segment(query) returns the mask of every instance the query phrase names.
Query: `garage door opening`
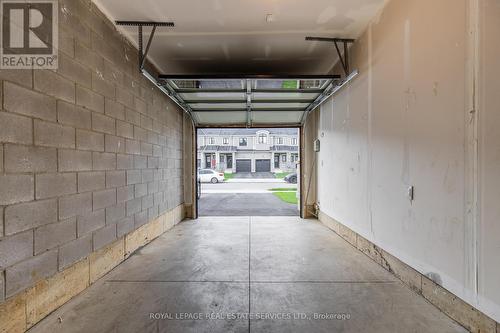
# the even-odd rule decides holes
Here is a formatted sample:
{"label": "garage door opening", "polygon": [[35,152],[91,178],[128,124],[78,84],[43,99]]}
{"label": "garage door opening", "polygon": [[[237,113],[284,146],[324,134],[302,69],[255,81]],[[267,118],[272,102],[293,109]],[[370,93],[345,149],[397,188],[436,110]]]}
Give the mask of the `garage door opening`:
{"label": "garage door opening", "polygon": [[300,170],[300,128],[198,128],[196,133],[197,147],[197,182],[198,216],[300,216],[300,190],[298,182]]}

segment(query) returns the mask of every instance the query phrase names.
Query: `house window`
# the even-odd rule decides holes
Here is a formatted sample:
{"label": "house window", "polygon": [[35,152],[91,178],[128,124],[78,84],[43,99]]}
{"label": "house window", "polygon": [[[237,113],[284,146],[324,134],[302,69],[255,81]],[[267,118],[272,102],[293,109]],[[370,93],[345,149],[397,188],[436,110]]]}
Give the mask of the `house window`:
{"label": "house window", "polygon": [[240,138],[239,141],[239,146],[247,146],[247,139],[245,138]]}
{"label": "house window", "polygon": [[223,144],[227,145],[228,143],[229,145],[229,138],[225,137],[223,139]]}
{"label": "house window", "polygon": [[263,133],[261,134],[259,134],[258,137],[258,142],[259,144],[263,144],[267,143],[267,135]]}
{"label": "house window", "polygon": [[282,145],[284,141],[283,137],[278,137],[277,140],[277,144]]}
{"label": "house window", "polygon": [[292,139],[291,142],[292,140],[292,145],[297,145],[297,138],[292,138]]}
{"label": "house window", "polygon": [[291,157],[291,162],[297,162],[298,160],[298,154],[292,154]]}
{"label": "house window", "polygon": [[208,140],[208,144],[212,145],[215,144],[215,138],[213,137],[209,137]]}
{"label": "house window", "polygon": [[287,157],[286,154],[283,154],[282,157],[282,162],[286,162],[287,161]]}

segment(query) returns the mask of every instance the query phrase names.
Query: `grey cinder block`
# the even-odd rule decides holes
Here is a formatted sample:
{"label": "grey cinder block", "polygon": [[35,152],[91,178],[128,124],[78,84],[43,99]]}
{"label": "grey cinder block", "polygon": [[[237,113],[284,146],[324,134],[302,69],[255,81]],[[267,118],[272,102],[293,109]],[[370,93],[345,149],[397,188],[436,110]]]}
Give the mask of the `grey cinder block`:
{"label": "grey cinder block", "polygon": [[106,217],[104,209],[97,211],[88,213],[84,215],[77,217],[77,227],[78,237],[82,237],[81,236],[96,230],[105,226],[105,217]]}
{"label": "grey cinder block", "polygon": [[18,292],[23,290],[37,282],[37,281],[52,275],[57,271],[57,249],[48,251],[19,263],[6,269],[5,276],[6,274],[6,297],[10,297]]}
{"label": "grey cinder block", "polygon": [[51,223],[57,222],[57,199],[51,199],[47,200],[37,201],[9,206],[5,208],[5,234],[10,235],[48,224]]}
{"label": "grey cinder block", "polygon": [[34,245],[35,255],[36,255],[47,250],[49,250],[74,239],[76,239],[76,218],[72,218],[67,220],[56,223],[48,224],[39,228],[35,229],[34,234]]}
{"label": "grey cinder block", "polygon": [[42,199],[55,197],[64,195],[73,194],[77,192],[77,182],[76,173],[48,173],[46,174],[40,174],[36,175],[36,199]]}
{"label": "grey cinder block", "polygon": [[34,179],[33,175],[20,175],[7,174],[3,175],[0,175],[0,205],[7,205],[24,202],[30,201],[34,200]]}
{"label": "grey cinder block", "polygon": [[33,134],[32,119],[27,117],[13,114],[6,112],[0,112],[0,142],[6,142],[24,144],[33,144]]}
{"label": "grey cinder block", "polygon": [[88,151],[76,150],[65,150],[60,149],[58,152],[58,157],[59,171],[65,172],[72,171],[87,171],[92,170],[92,153]]}
{"label": "grey cinder block", "polygon": [[18,173],[25,172],[57,172],[57,152],[55,148],[50,148],[29,146],[9,144],[5,144],[5,159],[4,163],[6,172]]}
{"label": "grey cinder block", "polygon": [[82,130],[76,130],[76,145],[77,149],[83,150],[98,151],[104,151],[104,134],[90,131]]}
{"label": "grey cinder block", "polygon": [[83,108],[67,102],[61,101],[57,101],[57,119],[59,123],[77,128],[86,129],[91,129],[91,112]]}
{"label": "grey cinder block", "polygon": [[4,106],[5,110],[15,113],[19,113],[36,118],[52,121],[56,121],[56,102],[55,98],[31,90],[11,83],[5,80],[4,85]]}
{"label": "grey cinder block", "polygon": [[92,249],[92,234],[88,234],[84,236],[76,239],[66,244],[62,245],[59,249],[59,270],[63,270],[63,269],[80,260],[84,258],[91,253]]}
{"label": "grey cinder block", "polygon": [[112,153],[105,153],[96,152],[92,153],[93,164],[92,166],[93,170],[112,170],[116,169],[116,154]]}
{"label": "grey cinder block", "polygon": [[31,230],[11,236],[0,239],[0,270],[4,269],[19,262],[32,256],[33,256],[33,233]]}
{"label": "grey cinder block", "polygon": [[94,251],[95,251],[113,242],[117,238],[116,233],[116,224],[112,224],[112,225],[107,226],[98,230],[93,233],[93,247]]}
{"label": "grey cinder block", "polygon": [[92,192],[86,192],[88,193],[77,194],[63,197],[59,199],[59,219],[66,219],[75,216],[80,215],[84,215],[92,211]]}
{"label": "grey cinder block", "polygon": [[78,173],[78,192],[82,193],[83,192],[100,190],[105,188],[106,176],[105,172],[102,171],[98,172],[84,172]]}
{"label": "grey cinder block", "polygon": [[71,127],[39,120],[35,120],[34,125],[34,137],[35,145],[42,146],[54,147],[59,148],[75,148],[75,129]]}
{"label": "grey cinder block", "polygon": [[93,195],[93,209],[94,211],[100,209],[112,206],[116,204],[116,189],[107,189],[109,190],[105,190],[94,192]]}

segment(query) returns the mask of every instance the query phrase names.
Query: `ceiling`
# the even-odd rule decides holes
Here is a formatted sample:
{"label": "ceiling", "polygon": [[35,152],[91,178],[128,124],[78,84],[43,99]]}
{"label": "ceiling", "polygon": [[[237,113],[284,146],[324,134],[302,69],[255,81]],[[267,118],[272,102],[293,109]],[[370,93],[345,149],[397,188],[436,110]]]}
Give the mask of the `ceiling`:
{"label": "ceiling", "polygon": [[[161,72],[168,74],[197,74],[248,73],[271,74],[283,73],[292,74],[324,74],[329,72],[338,58],[335,49],[331,43],[312,42],[305,41],[304,37],[309,35],[326,37],[355,38],[361,34],[369,22],[382,8],[386,0],[176,0],[93,0],[100,9],[112,20],[159,21],[175,21],[175,28],[161,27],[157,29],[148,59],[156,65]],[[120,27],[121,31],[133,42],[137,44],[137,27]],[[150,28],[144,28],[145,36],[149,35]]]}

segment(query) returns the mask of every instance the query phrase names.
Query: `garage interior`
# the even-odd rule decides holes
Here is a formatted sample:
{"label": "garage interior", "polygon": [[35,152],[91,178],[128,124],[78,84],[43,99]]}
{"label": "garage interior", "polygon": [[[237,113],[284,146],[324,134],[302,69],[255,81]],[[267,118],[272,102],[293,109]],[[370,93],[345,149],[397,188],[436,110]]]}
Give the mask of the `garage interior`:
{"label": "garage interior", "polygon": [[[500,212],[499,96],[500,78],[500,4],[499,0],[318,0],[314,1],[154,0],[58,0],[57,69],[0,69],[0,332],[446,332],[500,332]],[[300,128],[300,216],[197,216],[197,131],[203,128],[286,128]],[[300,83],[275,86],[273,82],[292,80]]]}

